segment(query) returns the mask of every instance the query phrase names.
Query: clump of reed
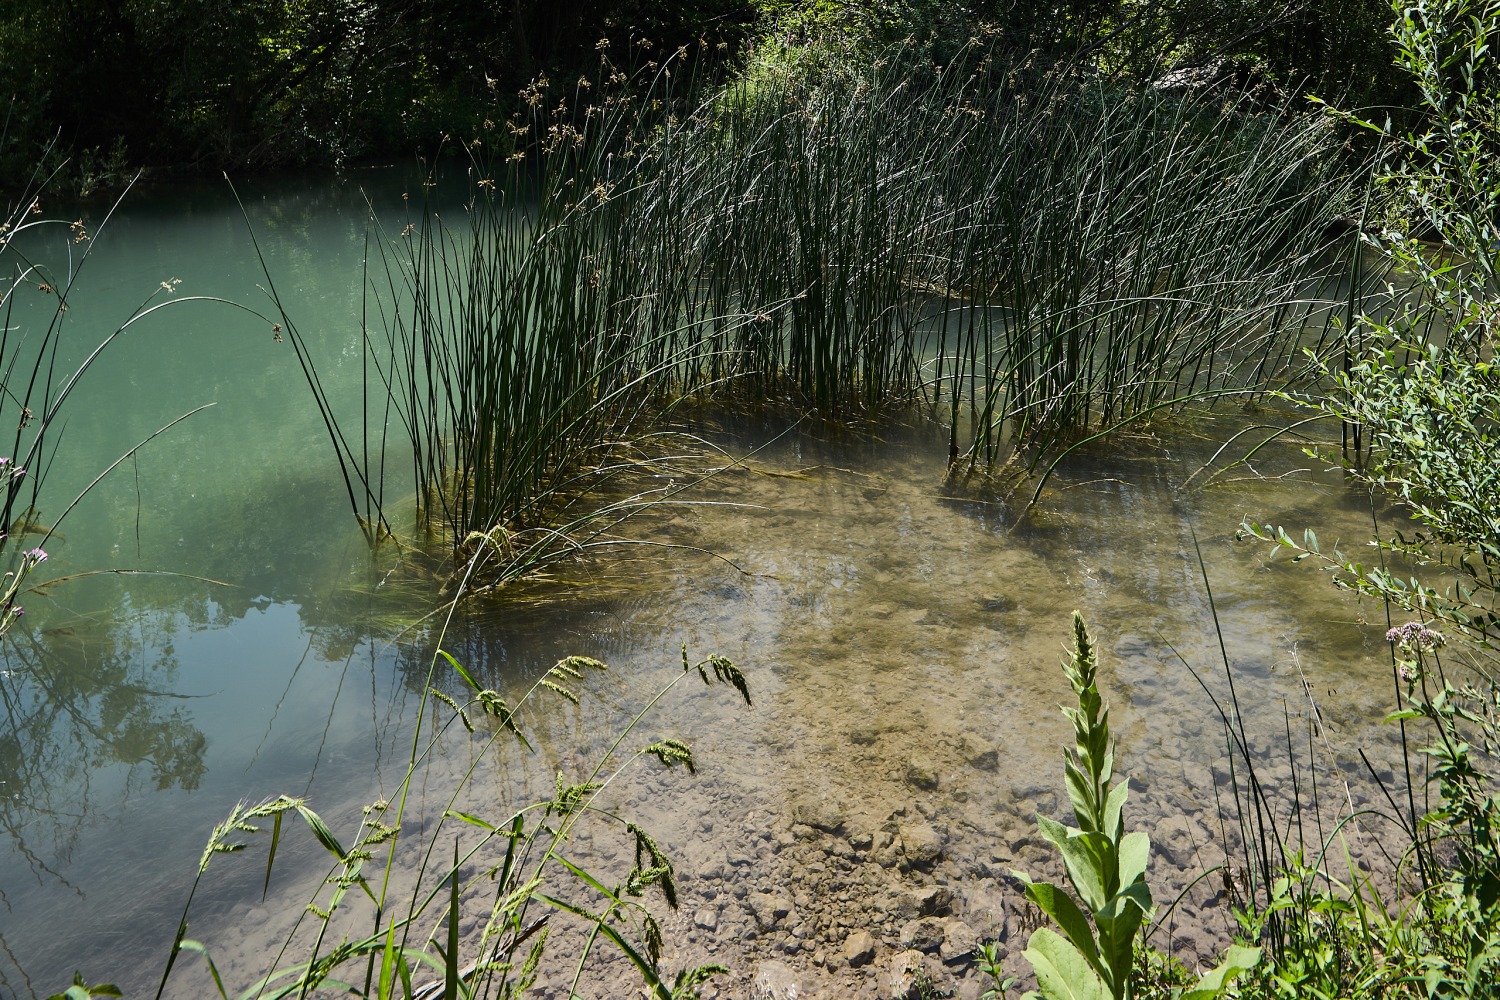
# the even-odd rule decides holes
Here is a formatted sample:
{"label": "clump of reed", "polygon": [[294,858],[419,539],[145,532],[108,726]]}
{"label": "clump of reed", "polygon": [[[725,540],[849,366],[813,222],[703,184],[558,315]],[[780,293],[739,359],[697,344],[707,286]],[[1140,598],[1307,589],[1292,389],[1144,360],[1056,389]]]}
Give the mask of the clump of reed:
{"label": "clump of reed", "polygon": [[[1307,316],[1323,303],[1308,293],[1339,264],[1322,256],[1325,225],[1345,207],[1358,171],[1342,158],[1325,120],[1212,92],[1188,97],[1106,84],[1081,69],[1022,79],[978,47],[944,67],[914,66],[900,54],[824,80],[766,70],[708,92],[672,80],[672,64],[646,66],[650,81],[639,85],[609,63],[565,96],[533,87],[527,117],[469,148],[472,195],[459,221],[425,207],[397,235],[380,231],[369,290],[378,320],[365,336],[366,362],[380,377],[367,407],[408,436],[422,517],[457,553],[494,533],[557,527],[550,509],[588,490],[618,442],[655,430],[673,403],[694,394],[727,407],[772,405],[838,422],[917,403],[946,424],[954,468],[982,472],[1019,458],[1027,468],[1084,436],[1203,395],[1254,390],[1297,369]],[[353,448],[335,432],[342,461],[358,470],[367,506],[383,506],[382,448]]]}

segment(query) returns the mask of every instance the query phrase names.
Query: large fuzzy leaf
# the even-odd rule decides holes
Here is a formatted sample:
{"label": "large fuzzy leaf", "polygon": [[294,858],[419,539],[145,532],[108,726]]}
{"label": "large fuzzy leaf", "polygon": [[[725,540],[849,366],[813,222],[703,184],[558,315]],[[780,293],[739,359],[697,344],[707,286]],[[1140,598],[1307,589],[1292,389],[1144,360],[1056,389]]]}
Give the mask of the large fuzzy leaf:
{"label": "large fuzzy leaf", "polygon": [[1051,930],[1043,928],[1033,933],[1023,954],[1035,971],[1042,994],[1049,1000],[1112,1000],[1111,994],[1087,960],[1073,945]]}
{"label": "large fuzzy leaf", "polygon": [[1031,883],[1026,886],[1026,895],[1062,929],[1067,938],[1092,966],[1103,976],[1104,970],[1089,921],[1072,897],[1064,889],[1049,883]]}
{"label": "large fuzzy leaf", "polygon": [[1123,831],[1123,808],[1129,796],[1129,778],[1123,775],[1119,782],[1108,793],[1104,811],[1104,826],[1103,831],[1118,841]]}
{"label": "large fuzzy leaf", "polygon": [[1055,844],[1062,855],[1070,878],[1083,904],[1090,910],[1096,912],[1103,908],[1113,894],[1112,878],[1115,874],[1117,864],[1114,846],[1105,835],[1095,832],[1075,832],[1052,820],[1038,815],[1039,827],[1048,840]]}
{"label": "large fuzzy leaf", "polygon": [[1149,890],[1143,881],[1134,883],[1111,899],[1108,905],[1094,915],[1098,929],[1098,947],[1101,961],[1107,969],[1106,981],[1118,988],[1127,981],[1132,969],[1135,941],[1150,904]]}
{"label": "large fuzzy leaf", "polygon": [[1140,830],[1127,835],[1119,841],[1118,852],[1118,868],[1119,888],[1127,887],[1144,876],[1149,862],[1151,844],[1148,835]]}

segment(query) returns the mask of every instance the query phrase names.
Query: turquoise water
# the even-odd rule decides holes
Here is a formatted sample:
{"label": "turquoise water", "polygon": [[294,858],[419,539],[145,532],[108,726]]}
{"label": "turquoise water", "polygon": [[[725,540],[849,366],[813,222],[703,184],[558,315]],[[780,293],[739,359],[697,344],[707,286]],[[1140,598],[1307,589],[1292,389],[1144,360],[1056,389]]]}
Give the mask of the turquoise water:
{"label": "turquoise water", "polygon": [[[1223,752],[1216,718],[1171,649],[1211,668],[1218,654],[1192,541],[1202,538],[1232,653],[1252,693],[1247,711],[1272,734],[1316,692],[1331,731],[1382,750],[1389,738],[1367,731],[1389,701],[1389,667],[1373,610],[1348,603],[1314,569],[1274,565],[1230,538],[1243,515],[1356,539],[1368,529],[1368,505],[1323,470],[1270,479],[1307,462],[1293,449],[1203,495],[1177,486],[1228,432],[1204,428],[1113,446],[1063,470],[1039,515],[1017,526],[1004,506],[945,496],[940,436],[917,430],[839,447],[792,435],[714,482],[701,497],[723,505],[684,507],[640,525],[638,539],[674,548],[630,549],[464,618],[445,643],[489,683],[509,690],[568,652],[599,656],[616,669],[590,685],[593,708],[530,719],[543,750],[534,763],[492,778],[509,795],[546,787],[575,744],[593,745],[671,674],[681,643],[742,662],[758,695],[754,711],[703,693],[663,716],[724,766],[717,792],[689,791],[670,809],[628,793],[620,804],[652,814],[686,844],[685,880],[705,848],[693,831],[769,828],[809,797],[839,801],[873,825],[911,799],[912,760],[943,773],[932,808],[954,828],[951,863],[978,872],[1031,821],[1027,790],[1056,769],[1060,676],[1054,667],[1072,607],[1083,607],[1104,639],[1123,750],[1155,773],[1142,809],[1183,808],[1184,763],[1205,768]],[[27,614],[5,651],[0,761],[0,996],[48,995],[74,972],[152,993],[209,830],[239,801],[293,793],[347,824],[360,804],[391,793],[404,772],[432,624],[405,629],[435,603],[418,589],[403,597],[370,559],[291,344],[264,319],[222,304],[183,301],[135,323],[82,379],[45,484],[44,523],[115,459],[181,414],[212,403],[141,448],[87,496],[51,540],[39,580],[93,573],[26,597]],[[336,408],[359,413],[367,197],[394,233],[403,219],[405,181],[393,171],[340,182],[301,178],[245,184],[240,192],[274,284],[307,341]],[[73,364],[144,302],[215,295],[270,313],[247,223],[224,186],[132,194],[96,239],[71,297],[62,364]],[[317,871],[318,850],[305,836],[283,849],[269,902],[262,904],[263,855],[216,864],[194,905],[193,935],[214,944],[233,985],[249,983],[309,894],[294,876]],[[62,227],[27,248],[59,270],[76,250]],[[26,287],[11,322],[35,325],[55,303]],[[960,760],[974,744],[1004,749],[994,769],[967,771]],[[203,969],[185,962],[174,995],[203,995]],[[745,966],[757,947],[746,933],[720,958]],[[748,434],[720,442],[739,455],[764,442]],[[392,451],[390,495],[400,496],[403,455]]]}
{"label": "turquoise water", "polygon": [[[0,921],[0,994],[51,993],[69,980],[75,966],[132,982],[164,959],[184,893],[206,834],[238,798],[309,793],[369,772],[372,742],[405,703],[394,650],[374,640],[345,595],[370,562],[290,343],[266,320],[216,302],[179,301],[141,319],[115,338],[66,403],[55,459],[46,471],[41,520],[55,516],[103,469],[167,423],[206,405],[139,450],[89,493],[47,544],[50,557],[30,582],[102,570],[140,573],[87,576],[26,597],[27,614],[6,652],[0,690],[8,716],[0,773],[0,888],[8,917]],[[223,184],[167,193],[135,192],[102,228],[102,206],[84,216],[96,236],[82,265],[64,227],[34,232],[18,250],[47,263],[59,286],[72,256],[77,267],[57,367],[68,370],[144,304],[211,295],[271,313],[248,225]],[[265,261],[341,406],[356,398],[365,199],[356,183],[305,183],[245,185],[241,193]],[[19,289],[12,324],[34,333],[56,303],[29,284]],[[370,196],[400,212],[399,181],[370,177]]]}

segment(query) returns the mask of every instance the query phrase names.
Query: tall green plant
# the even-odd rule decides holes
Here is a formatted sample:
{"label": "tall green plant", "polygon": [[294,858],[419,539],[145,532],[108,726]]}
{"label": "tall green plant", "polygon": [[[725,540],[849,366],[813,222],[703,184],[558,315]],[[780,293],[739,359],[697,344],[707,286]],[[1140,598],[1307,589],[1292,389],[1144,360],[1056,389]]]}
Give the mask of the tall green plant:
{"label": "tall green plant", "polygon": [[[1136,954],[1143,924],[1152,911],[1152,897],[1145,878],[1150,852],[1149,836],[1140,830],[1126,833],[1123,812],[1129,793],[1128,777],[1116,782],[1107,707],[1096,686],[1097,653],[1081,614],[1073,612],[1073,649],[1062,665],[1078,703],[1062,710],[1074,728],[1075,746],[1065,754],[1064,775],[1077,826],[1068,826],[1038,814],[1039,829],[1061,854],[1072,891],[1016,873],[1025,882],[1027,895],[1054,923],[1061,933],[1045,927],[1033,931],[1024,954],[1035,970],[1042,996],[1055,1000],[1125,1000],[1137,994]],[[1221,964],[1179,995],[1184,1000],[1210,1000],[1221,995],[1236,976],[1259,961],[1260,949],[1233,946]]]}
{"label": "tall green plant", "polygon": [[376,540],[392,521],[380,514],[386,425],[407,435],[422,519],[462,561],[478,544],[525,551],[531,538],[558,546],[563,508],[596,487],[625,442],[653,432],[684,396],[701,395],[733,412],[755,406],[849,424],[881,410],[921,405],[946,427],[955,472],[988,472],[1015,458],[1029,471],[1082,440],[1206,395],[1252,391],[1307,370],[1296,349],[1329,266],[1320,256],[1324,225],[1348,202],[1351,173],[1325,120],[1212,95],[1189,97],[1116,86],[1083,66],[1039,81],[978,43],[937,67],[900,52],[819,75],[764,69],[695,103],[675,61],[648,67],[633,87],[605,52],[596,75],[564,93],[540,79],[526,92],[524,113],[471,148],[471,197],[459,222],[425,209],[396,235],[374,233],[365,356],[374,391],[357,419],[376,426],[368,440],[329,425],[358,511]]}
{"label": "tall green plant", "polygon": [[1398,660],[1398,674],[1404,682],[1406,705],[1388,718],[1427,722],[1431,742],[1421,750],[1430,761],[1429,783],[1438,786],[1438,803],[1422,817],[1423,838],[1415,846],[1429,867],[1436,867],[1437,847],[1443,844],[1448,864],[1444,878],[1429,889],[1422,902],[1429,917],[1419,959],[1430,997],[1475,997],[1492,995],[1500,986],[1500,795],[1496,795],[1484,767],[1500,750],[1500,723],[1494,686],[1450,682],[1444,675],[1440,650],[1445,637],[1420,622],[1409,622],[1387,632]]}
{"label": "tall green plant", "polygon": [[[1380,541],[1381,559],[1372,564],[1302,546],[1343,569],[1343,582],[1419,618],[1438,617],[1481,646],[1495,649],[1500,642],[1500,373],[1494,362],[1500,309],[1500,63],[1492,44],[1500,37],[1500,5],[1488,0],[1399,0],[1393,6],[1397,61],[1422,93],[1422,126],[1410,133],[1340,114],[1377,134],[1389,151],[1379,180],[1391,193],[1396,223],[1381,233],[1366,235],[1366,244],[1390,258],[1408,286],[1390,311],[1359,316],[1350,343],[1368,345],[1340,370],[1323,364],[1329,390],[1309,400],[1313,408],[1358,430],[1367,448],[1342,456],[1352,477],[1405,503],[1419,526]],[[1297,549],[1288,536],[1271,527],[1248,524],[1245,532]],[[1396,561],[1424,568],[1418,575],[1402,576],[1391,566]]]}

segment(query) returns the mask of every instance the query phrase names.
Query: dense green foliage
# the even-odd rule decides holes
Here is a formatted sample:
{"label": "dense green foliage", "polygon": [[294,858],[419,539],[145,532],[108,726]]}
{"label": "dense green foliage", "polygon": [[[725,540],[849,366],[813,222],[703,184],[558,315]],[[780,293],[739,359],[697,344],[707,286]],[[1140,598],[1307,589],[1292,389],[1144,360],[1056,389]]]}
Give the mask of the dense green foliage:
{"label": "dense green foliage", "polygon": [[78,161],[64,176],[83,187],[119,185],[125,171],[136,166],[238,172],[308,163],[335,164],[373,155],[405,157],[434,149],[441,135],[474,136],[485,118],[501,118],[515,107],[517,92],[536,75],[568,76],[592,65],[595,48],[603,40],[629,61],[658,57],[684,46],[718,55],[741,42],[754,13],[742,0],[708,0],[664,6],[645,3],[519,2],[504,4],[362,0],[329,4],[216,0],[23,0],[5,5],[0,25],[0,99],[10,142],[0,144],[0,190],[15,189],[39,162],[48,171],[69,154]]}
{"label": "dense green foliage", "polygon": [[1263,852],[1262,865],[1280,864],[1283,877],[1263,884],[1259,907],[1247,911],[1246,930],[1276,935],[1275,961],[1252,995],[1491,997],[1500,986],[1500,801],[1488,771],[1500,746],[1494,654],[1500,639],[1496,605],[1500,550],[1500,478],[1496,469],[1500,391],[1495,374],[1500,185],[1496,169],[1500,119],[1493,40],[1500,29],[1500,6],[1488,0],[1422,0],[1395,6],[1398,61],[1423,94],[1424,126],[1407,133],[1364,122],[1393,152],[1380,181],[1394,193],[1393,226],[1365,237],[1371,249],[1388,256],[1405,282],[1386,309],[1356,316],[1343,365],[1328,365],[1327,391],[1307,404],[1346,425],[1344,464],[1353,482],[1402,501],[1416,525],[1373,541],[1379,555],[1372,562],[1322,550],[1311,530],[1298,543],[1283,529],[1247,524],[1244,531],[1302,559],[1313,555],[1337,572],[1342,584],[1385,605],[1386,614],[1416,619],[1390,629],[1396,685],[1404,700],[1392,716],[1424,743],[1406,773],[1427,786],[1407,789],[1405,807],[1386,817],[1403,835],[1404,897],[1382,899],[1372,885],[1333,879],[1324,866],[1328,843],[1313,862]]}
{"label": "dense green foliage", "polygon": [[835,52],[875,52],[913,40],[943,62],[978,36],[1037,67],[1067,61],[1133,80],[1153,79],[1176,67],[1206,67],[1207,78],[1268,82],[1289,94],[1308,87],[1367,100],[1400,100],[1384,51],[1388,14],[1381,0],[1266,5],[1242,0],[968,0],[796,4],[775,0],[692,0],[664,5],[625,0],[602,3],[517,1],[505,4],[363,0],[318,4],[268,0],[11,0],[0,13],[0,103],[6,141],[0,143],[0,191],[17,191],[40,163],[45,174],[72,158],[60,178],[83,192],[120,186],[138,166],[167,172],[249,171],[303,164],[342,165],[356,159],[431,153],[444,135],[468,140],[517,109],[519,93],[534,79],[571,80],[593,71],[595,49],[606,44],[619,65],[633,68],[682,50],[696,64],[735,62],[746,52],[794,51],[818,61]]}
{"label": "dense green foliage", "polygon": [[[1400,61],[1419,86],[1428,112],[1423,129],[1405,134],[1367,123],[1394,152],[1380,177],[1397,207],[1395,225],[1365,238],[1372,249],[1389,257],[1406,283],[1386,309],[1356,317],[1342,366],[1326,363],[1331,391],[1309,398],[1308,405],[1351,428],[1353,445],[1343,457],[1355,479],[1406,503],[1418,526],[1383,541],[1377,564],[1326,552],[1347,585],[1416,617],[1439,620],[1490,651],[1500,645],[1500,374],[1495,364],[1500,303],[1500,118],[1500,63],[1491,47],[1500,27],[1500,6],[1471,0],[1430,0],[1401,10],[1397,28]],[[1290,548],[1300,548],[1284,534],[1251,525],[1256,534]],[[1421,567],[1422,573],[1403,577],[1397,564]],[[1311,538],[1300,549],[1316,551]]]}

